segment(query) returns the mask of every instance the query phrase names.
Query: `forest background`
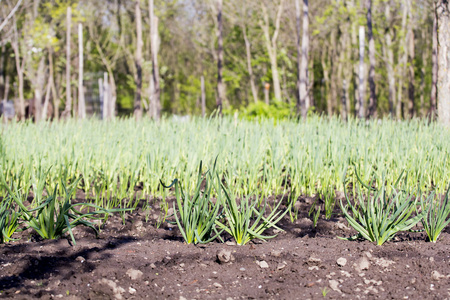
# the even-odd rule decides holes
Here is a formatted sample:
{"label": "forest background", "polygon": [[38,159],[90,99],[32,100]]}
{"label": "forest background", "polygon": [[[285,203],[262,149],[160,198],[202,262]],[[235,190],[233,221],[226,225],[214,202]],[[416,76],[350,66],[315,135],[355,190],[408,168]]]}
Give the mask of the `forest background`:
{"label": "forest background", "polygon": [[136,0],[67,1],[61,0],[0,0],[0,22],[10,18],[0,33],[0,100],[13,99],[18,119],[33,115],[36,120],[49,117],[56,119],[69,116],[80,117],[95,114],[104,118],[134,114],[139,119],[144,113],[155,119],[165,114],[190,115],[204,115],[217,110],[233,115],[236,111],[248,116],[284,117],[312,113],[336,115],[346,118],[350,116],[407,119],[415,117],[434,117],[437,109],[437,33],[435,0],[319,0],[315,1],[299,0]]}

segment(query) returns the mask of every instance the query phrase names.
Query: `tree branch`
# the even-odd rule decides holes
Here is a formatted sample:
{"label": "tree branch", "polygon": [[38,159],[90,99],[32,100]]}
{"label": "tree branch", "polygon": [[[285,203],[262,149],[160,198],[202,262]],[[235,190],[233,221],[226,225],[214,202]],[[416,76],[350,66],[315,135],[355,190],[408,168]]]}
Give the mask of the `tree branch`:
{"label": "tree branch", "polygon": [[8,22],[12,17],[18,9],[22,1],[23,0],[19,0],[16,5],[10,13],[0,25],[0,32],[1,32]]}

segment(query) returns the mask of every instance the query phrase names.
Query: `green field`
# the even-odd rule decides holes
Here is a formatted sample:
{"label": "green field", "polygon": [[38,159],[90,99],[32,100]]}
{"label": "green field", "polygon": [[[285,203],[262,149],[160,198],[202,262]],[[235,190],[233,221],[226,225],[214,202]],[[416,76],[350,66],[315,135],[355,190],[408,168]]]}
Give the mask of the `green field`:
{"label": "green field", "polygon": [[[450,145],[450,131],[434,123],[428,124],[423,121],[397,122],[387,120],[361,122],[355,119],[345,123],[337,119],[313,117],[306,122],[265,120],[247,121],[228,118],[196,119],[185,122],[168,119],[158,122],[123,119],[107,122],[93,120],[46,123],[11,123],[3,126],[1,145],[0,195],[3,199],[0,208],[3,241],[8,241],[22,220],[45,238],[58,238],[78,225],[95,226],[88,219],[104,216],[106,221],[110,213],[136,209],[140,202],[148,217],[154,204],[163,209],[157,227],[168,217],[168,208],[173,205],[165,200],[177,192],[177,205],[182,221],[177,227],[189,226],[190,236],[184,239],[191,242],[199,241],[194,234],[197,222],[210,224],[204,236],[212,236],[216,225],[224,229],[226,225],[220,225],[219,208],[228,209],[228,222],[239,224],[241,216],[243,233],[251,221],[266,212],[265,199],[269,196],[286,195],[289,200],[286,204],[292,221],[297,218],[298,210],[292,209],[299,196],[313,196],[316,201],[311,207],[310,214],[315,226],[320,215],[331,219],[336,204],[340,203],[342,212],[347,210],[340,200],[345,189],[360,199],[355,206],[346,199],[352,213],[344,216],[359,233],[368,230],[364,237],[382,244],[400,230],[406,230],[422,219],[437,223],[430,228],[437,239],[450,212],[448,197],[441,206],[428,205],[436,202],[432,192],[443,195],[448,187],[450,164],[448,160]],[[200,175],[212,169],[216,160],[213,177],[204,177],[207,181],[205,189],[200,186],[199,165],[203,163]],[[160,181],[170,184],[175,178],[180,182],[174,189],[163,188]],[[366,183],[378,189],[377,195],[359,188]],[[262,226],[274,226],[285,213]],[[401,190],[392,187],[399,177],[402,177]],[[210,197],[217,197],[218,201],[213,213]],[[378,233],[390,231],[394,234],[381,237]],[[411,222],[407,221],[413,213],[418,215]],[[180,186],[188,196],[180,195]],[[419,198],[431,194],[429,200]],[[323,204],[316,206],[318,198]],[[427,212],[427,220],[421,212]],[[272,206],[273,214],[278,208]]]}
{"label": "green field", "polygon": [[107,123],[94,120],[36,124],[28,123],[3,124],[2,136],[1,161],[2,173],[9,183],[12,179],[23,192],[36,188],[41,175],[51,167],[44,181],[50,189],[62,180],[82,178],[78,187],[95,196],[112,198],[120,200],[133,197],[136,184],[142,186],[143,195],[162,196],[164,192],[159,185],[159,180],[169,181],[177,177],[190,191],[194,188],[191,183],[197,174],[198,165],[202,159],[205,171],[217,157],[217,168],[237,195],[259,192],[265,196],[282,194],[286,177],[290,180],[290,190],[298,195],[322,194],[343,190],[343,176],[348,166],[355,165],[363,180],[367,181],[385,172],[387,182],[394,182],[403,169],[407,172],[407,186],[416,187],[420,179],[421,188],[434,189],[441,193],[446,189],[450,176],[450,163],[448,159],[450,148],[450,131],[433,123],[429,125],[422,121],[403,122],[387,121],[372,121],[362,124],[355,120],[346,123],[333,119],[314,117],[305,122],[264,120],[258,121],[235,121],[231,119],[195,119],[185,123],[166,119],[158,123],[149,121],[119,120]]}

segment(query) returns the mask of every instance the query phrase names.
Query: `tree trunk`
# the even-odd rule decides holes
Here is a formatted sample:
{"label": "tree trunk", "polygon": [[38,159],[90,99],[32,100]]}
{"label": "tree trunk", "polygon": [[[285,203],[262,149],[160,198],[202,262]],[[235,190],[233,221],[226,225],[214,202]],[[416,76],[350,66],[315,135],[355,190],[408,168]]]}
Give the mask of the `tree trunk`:
{"label": "tree trunk", "polygon": [[19,100],[17,112],[18,118],[19,120],[23,120],[25,116],[25,111],[24,88],[24,59],[20,60],[19,41],[19,37],[17,31],[17,24],[14,16],[14,27],[13,29],[14,37],[11,42],[11,45],[13,49],[15,57],[16,68],[17,72],[18,80]]}
{"label": "tree trunk", "polygon": [[347,82],[344,78],[343,83],[342,89],[341,104],[342,105],[341,114],[342,120],[346,121],[348,117],[347,116],[347,107],[348,103],[347,90]]}
{"label": "tree trunk", "polygon": [[277,42],[280,26],[281,18],[283,11],[284,4],[284,0],[281,0],[279,5],[275,22],[275,29],[271,38],[270,33],[270,25],[268,12],[266,6],[262,3],[261,7],[262,9],[264,20],[264,24],[260,21],[260,25],[264,33],[265,40],[267,49],[269,56],[271,66],[273,86],[274,86],[274,95],[276,100],[279,101],[282,99],[280,80],[279,76],[277,60]]}
{"label": "tree trunk", "polygon": [[322,97],[321,105],[322,103],[322,108],[326,108],[328,116],[332,114],[331,93],[330,75],[331,69],[331,64],[329,64],[326,60],[326,58],[331,59],[330,56],[331,57],[328,50],[330,47],[327,43],[324,43],[321,53],[321,62],[323,73],[323,83],[322,83],[324,90],[325,91],[321,92],[321,96],[325,98],[326,103],[325,104]]}
{"label": "tree trunk", "polygon": [[57,122],[59,119],[59,111],[60,99],[57,93],[54,77],[53,56],[53,52],[51,47],[49,47],[49,77],[52,94],[54,109],[54,117]]}
{"label": "tree trunk", "polygon": [[394,111],[393,107],[396,102],[395,83],[395,75],[393,65],[394,67],[394,55],[392,47],[392,42],[391,31],[392,21],[391,12],[390,1],[387,1],[385,9],[385,14],[388,28],[387,26],[385,37],[384,54],[386,58],[386,66],[388,81],[388,95],[389,113],[392,119],[394,115]]}
{"label": "tree trunk", "polygon": [[[40,121],[42,113],[41,110],[41,106],[43,94],[43,89],[45,85],[45,58],[41,57],[36,74],[36,76],[34,82],[34,109],[33,113],[36,124]],[[31,110],[30,113],[31,115]]]}
{"label": "tree trunk", "polygon": [[65,109],[63,113],[63,117],[68,119],[71,115],[72,110],[71,87],[71,78],[70,74],[71,68],[71,9],[70,5],[67,9],[67,18],[66,23],[67,27],[66,38],[66,98]]}
{"label": "tree trunk", "polygon": [[48,110],[50,98],[51,88],[50,79],[49,82],[47,84],[45,95],[45,97],[42,109],[41,118],[43,121],[47,120]]}
{"label": "tree trunk", "polygon": [[370,91],[369,106],[369,117],[377,118],[377,98],[376,94],[375,75],[375,67],[376,63],[375,54],[375,44],[373,36],[372,23],[372,0],[367,0],[367,25],[368,29],[369,51],[369,58],[370,64],[369,75],[369,79],[368,77]]}
{"label": "tree trunk", "polygon": [[[302,117],[306,119],[310,105],[309,88],[308,67],[309,45],[309,11],[308,0],[303,0],[303,15],[302,40],[301,57],[301,61],[299,71],[299,95]],[[297,14],[299,14],[299,5],[298,0],[296,0],[296,6]],[[299,16],[297,16],[297,21],[298,33],[299,31]]]}
{"label": "tree trunk", "polygon": [[365,103],[364,75],[364,62],[365,40],[365,30],[364,26],[360,26],[359,29],[359,62],[360,60],[359,67],[359,85],[358,83],[359,91],[359,110],[358,115],[360,119],[361,119],[365,118],[364,101]]}
{"label": "tree trunk", "polygon": [[[402,117],[402,112],[403,94],[404,82],[403,80],[406,75],[406,68],[408,55],[407,38],[406,30],[407,23],[408,9],[406,6],[403,10],[402,18],[401,33],[403,33],[403,37],[401,42],[401,46],[399,52],[399,57],[398,73],[399,79],[398,90],[396,110],[396,116],[399,121]],[[403,53],[400,51],[403,50]]]}
{"label": "tree trunk", "polygon": [[4,45],[1,47],[0,66],[0,100],[2,100],[6,97],[4,97],[5,91],[5,85],[6,69],[6,65],[7,59],[5,59],[6,53],[6,48]]}
{"label": "tree trunk", "polygon": [[351,62],[350,57],[351,44],[349,34],[349,25],[346,21],[339,30],[342,32],[342,36],[340,39],[340,53],[338,77],[342,83],[341,94],[341,108],[340,113],[343,120],[347,120],[349,111],[348,109],[349,105],[348,92],[348,83],[351,79],[351,70],[348,66],[352,66],[347,62]]}
{"label": "tree trunk", "polygon": [[83,80],[83,61],[84,63],[83,56],[83,32],[82,25],[80,22],[78,25],[78,32],[79,54],[79,60],[78,93],[78,115],[80,119],[82,119],[86,118],[86,109],[84,93]]}
{"label": "tree trunk", "polygon": [[[428,67],[429,61],[430,50],[429,47],[425,47],[422,52],[422,65],[421,70],[420,91],[420,116],[423,118],[427,117],[427,112],[425,108],[426,107],[425,102],[425,88],[426,84],[425,81],[426,71]],[[429,44],[429,41],[426,30],[422,30],[422,40]]]}
{"label": "tree trunk", "polygon": [[5,77],[5,85],[3,99],[5,101],[9,100],[8,99],[10,87],[10,76],[8,73]]}
{"label": "tree trunk", "polygon": [[204,118],[206,114],[206,101],[205,86],[204,77],[202,74],[201,79],[201,105],[202,117]]}
{"label": "tree trunk", "polygon": [[327,107],[328,117],[331,117],[337,109],[339,101],[338,96],[339,93],[337,83],[339,76],[337,73],[338,69],[338,57],[337,52],[338,54],[337,43],[337,28],[332,28],[330,36],[330,45],[328,48],[328,55],[330,66],[330,70],[329,91]]}
{"label": "tree trunk", "polygon": [[407,1],[408,9],[408,16],[409,20],[408,25],[408,31],[407,35],[408,41],[408,75],[409,79],[408,84],[408,117],[413,119],[415,111],[414,107],[415,89],[415,76],[414,65],[415,55],[414,34],[412,26],[413,26],[412,12],[411,1],[409,0]]}
{"label": "tree trunk", "polygon": [[303,111],[305,110],[304,103],[302,103],[300,88],[300,83],[301,61],[301,24],[300,26],[301,20],[300,22],[301,15],[300,4],[300,0],[295,0],[296,14],[296,21],[297,43],[297,88],[298,90],[296,107],[297,113],[298,116],[302,115],[303,117]]}
{"label": "tree trunk", "polygon": [[223,53],[223,21],[222,16],[223,0],[217,0],[217,37],[218,41],[217,58],[218,76],[217,74],[217,96],[216,103],[218,111],[219,116],[223,115],[222,114],[222,110],[223,102],[225,98],[225,89],[223,81],[223,58],[224,60]]}
{"label": "tree trunk", "polygon": [[158,18],[154,14],[154,0],[149,0],[149,9],[151,29],[150,47],[151,47],[152,70],[153,90],[152,100],[154,108],[154,113],[152,117],[159,120],[161,112],[160,91],[160,87],[158,59],[159,42],[158,29]]}
{"label": "tree trunk", "polygon": [[258,103],[258,98],[256,86],[254,81],[254,77],[253,70],[251,62],[251,45],[248,39],[247,32],[246,33],[247,28],[246,27],[243,23],[242,27],[245,45],[246,49],[247,67],[249,73],[250,79],[251,90],[254,103]]}
{"label": "tree trunk", "polygon": [[431,119],[435,120],[436,116],[437,91],[438,71],[438,40],[437,23],[436,6],[435,2],[435,12],[433,15],[433,22],[432,45],[432,82],[431,86],[430,105],[430,110],[429,112]]}
{"label": "tree trunk", "polygon": [[[137,121],[142,118],[142,105],[141,101],[142,85],[142,48],[143,44],[142,35],[142,22],[140,4],[140,0],[136,0],[135,5],[136,30],[137,31],[136,50],[135,56],[136,74],[135,83],[136,81],[136,88],[134,104],[134,115]],[[108,84],[104,81],[104,85]]]}
{"label": "tree trunk", "polygon": [[351,59],[353,62],[352,70],[353,72],[353,76],[352,80],[354,87],[353,93],[354,103],[354,116],[358,118],[359,112],[359,57],[358,34],[359,29],[358,24],[355,20],[351,26],[352,30],[351,31],[351,42],[352,54]]}
{"label": "tree trunk", "polygon": [[450,126],[450,1],[446,0],[438,0],[436,9],[438,40],[438,80],[437,84],[438,102],[438,110],[440,122],[447,126]]}

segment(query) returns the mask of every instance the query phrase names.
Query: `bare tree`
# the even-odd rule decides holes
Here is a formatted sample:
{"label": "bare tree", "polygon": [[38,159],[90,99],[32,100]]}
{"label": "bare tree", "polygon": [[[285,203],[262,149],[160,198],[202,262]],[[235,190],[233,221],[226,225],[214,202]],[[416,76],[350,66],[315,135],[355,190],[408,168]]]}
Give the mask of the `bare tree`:
{"label": "bare tree", "polygon": [[415,75],[414,66],[415,54],[414,35],[413,26],[412,9],[412,5],[411,0],[407,0],[408,14],[409,21],[407,27],[408,27],[407,31],[408,49],[408,78],[409,76],[408,85],[408,118],[413,118],[415,110],[414,109],[415,87]]}
{"label": "bare tree", "polygon": [[158,45],[159,41],[158,30],[158,19],[154,13],[154,0],[149,0],[150,29],[151,30],[150,45],[151,50],[152,70],[152,74],[151,78],[153,82],[152,87],[153,92],[151,96],[151,101],[150,105],[152,108],[152,117],[159,120],[161,111],[160,94],[159,68],[158,63]]}
{"label": "bare tree", "polygon": [[255,82],[252,64],[251,61],[251,44],[248,37],[247,32],[247,11],[246,2],[244,1],[242,6],[242,10],[243,12],[241,17],[243,18],[241,25],[242,28],[245,45],[246,50],[247,68],[249,75],[250,79],[250,83],[252,95],[254,102],[257,103],[258,99],[258,94]]}
{"label": "bare tree", "polygon": [[365,116],[364,104],[365,100],[364,78],[364,63],[365,41],[365,30],[364,26],[360,26],[359,29],[359,85],[358,83],[359,91],[359,112],[358,114],[360,119],[363,119]]}
{"label": "bare tree", "polygon": [[85,98],[84,96],[83,75],[83,65],[84,60],[83,53],[83,30],[82,25],[80,22],[78,25],[78,33],[79,55],[79,64],[78,85],[78,117],[83,120],[86,116]]}
{"label": "bare tree", "polygon": [[296,13],[297,35],[298,77],[298,93],[297,114],[301,108],[301,112],[302,118],[306,118],[310,103],[308,87],[309,86],[308,73],[308,65],[309,43],[309,11],[308,0],[303,0],[303,21],[302,36],[302,40],[301,51],[300,48],[300,5],[299,0],[295,0],[296,8]]}
{"label": "bare tree", "polygon": [[403,111],[402,106],[403,100],[404,78],[406,75],[407,60],[408,56],[407,33],[407,28],[408,6],[404,5],[402,14],[401,31],[400,31],[403,35],[402,39],[400,42],[401,46],[401,50],[399,51],[399,55],[398,74],[398,88],[396,108],[396,117],[399,121],[402,117],[402,113]]}
{"label": "bare tree", "polygon": [[436,114],[436,108],[437,92],[438,70],[438,35],[437,28],[436,1],[434,4],[433,25],[432,42],[432,82],[431,86],[430,105],[430,109],[429,113],[431,118],[435,120]]}
{"label": "bare tree", "polygon": [[385,11],[386,20],[387,24],[385,36],[385,43],[383,49],[384,55],[386,59],[385,61],[388,79],[388,94],[389,112],[391,117],[393,117],[394,111],[393,107],[396,102],[395,84],[394,61],[394,55],[392,47],[392,25],[391,4],[391,0],[386,2]]}
{"label": "bare tree", "polygon": [[70,76],[71,68],[71,14],[72,16],[71,8],[70,5],[67,9],[67,18],[66,25],[67,23],[66,40],[66,99],[65,108],[62,114],[63,118],[68,118],[71,116],[72,110],[71,87],[71,74]]}
{"label": "bare tree", "polygon": [[13,37],[11,41],[11,45],[13,49],[14,53],[18,80],[19,100],[17,112],[18,118],[19,120],[23,120],[25,116],[25,111],[24,88],[24,71],[25,59],[20,57],[20,48],[19,37],[17,29],[17,24],[16,19],[13,15]]}
{"label": "bare tree", "polygon": [[19,0],[11,11],[3,21],[0,25],[0,32],[2,32],[3,28],[7,25],[8,21],[12,18],[20,6],[23,0]]}
{"label": "bare tree", "polygon": [[137,38],[136,45],[135,60],[136,70],[137,70],[135,79],[136,83],[136,88],[134,104],[134,115],[137,120],[140,120],[142,117],[142,105],[141,101],[142,83],[142,48],[143,44],[142,35],[142,21],[140,5],[140,0],[136,0],[135,5],[135,12],[136,24]]}
{"label": "bare tree", "polygon": [[438,37],[438,80],[437,84],[438,102],[438,113],[440,122],[450,127],[450,78],[449,74],[450,66],[450,1],[446,0],[438,0],[436,4],[437,27]]}
{"label": "bare tree", "polygon": [[284,4],[284,0],[280,0],[278,5],[276,17],[275,22],[275,27],[274,31],[272,35],[270,33],[270,25],[269,15],[267,7],[263,1],[261,1],[261,8],[263,16],[263,20],[259,20],[259,24],[263,31],[265,40],[266,47],[268,52],[271,65],[272,74],[272,78],[274,89],[275,99],[279,101],[282,99],[281,92],[281,88],[279,74],[278,70],[277,53],[277,42],[279,34],[282,14],[283,14]]}
{"label": "bare tree", "polygon": [[369,75],[369,79],[368,77],[370,91],[369,106],[369,110],[368,112],[370,117],[376,117],[377,113],[377,101],[375,81],[375,66],[376,62],[375,57],[375,44],[373,36],[372,21],[373,23],[372,16],[372,0],[367,0],[367,16],[366,14],[367,20],[368,35],[369,45],[369,58],[370,64]]}
{"label": "bare tree", "polygon": [[225,98],[225,87],[223,81],[223,58],[224,60],[223,53],[223,20],[222,16],[223,2],[222,0],[217,0],[217,37],[218,41],[217,56],[217,66],[218,70],[217,81],[217,98],[216,102],[219,115],[222,115],[222,110],[223,102]]}

